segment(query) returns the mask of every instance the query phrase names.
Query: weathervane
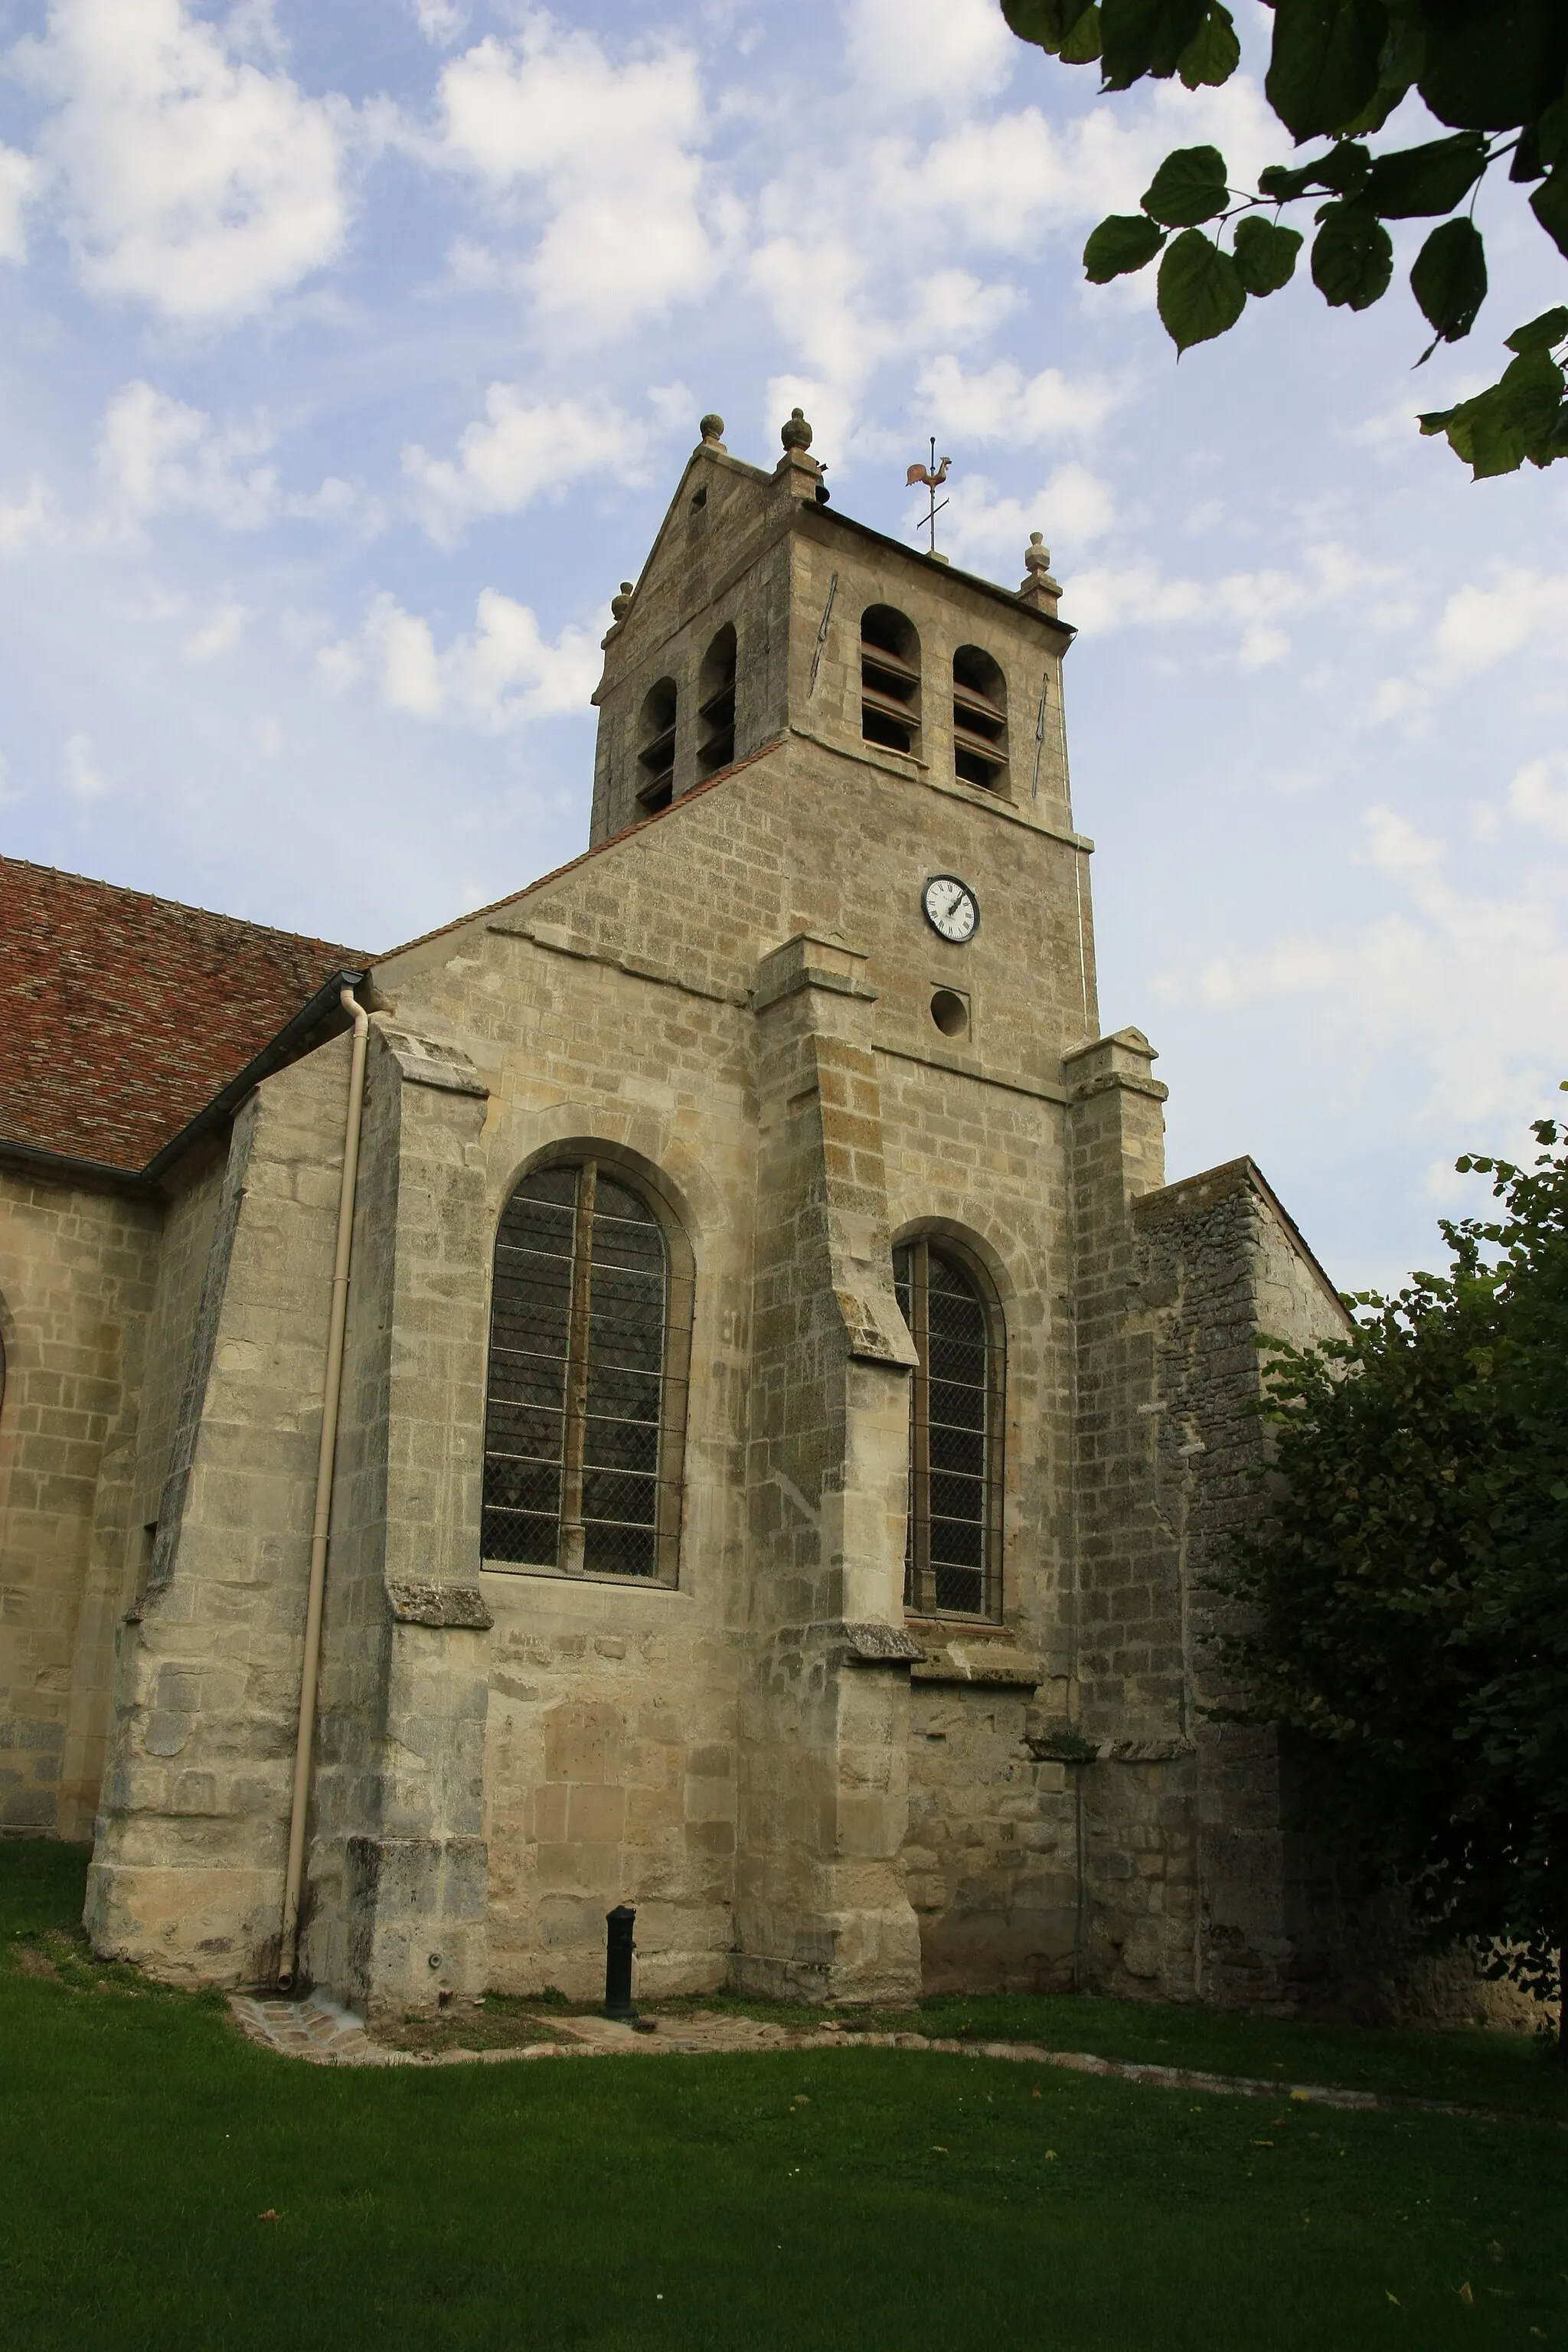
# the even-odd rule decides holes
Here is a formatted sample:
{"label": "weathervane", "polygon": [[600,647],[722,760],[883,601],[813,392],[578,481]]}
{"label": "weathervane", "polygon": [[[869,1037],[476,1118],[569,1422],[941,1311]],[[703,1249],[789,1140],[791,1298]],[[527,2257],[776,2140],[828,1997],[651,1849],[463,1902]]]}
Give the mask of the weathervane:
{"label": "weathervane", "polygon": [[947,478],[952,461],[950,457],[944,456],[938,466],[934,436],[930,439],[931,458],[929,467],[916,463],[908,467],[906,487],[920,485],[927,488],[929,495],[929,512],[923,522],[930,534],[930,553],[935,554],[935,518],[949,501],[944,499],[938,502],[935,492]]}

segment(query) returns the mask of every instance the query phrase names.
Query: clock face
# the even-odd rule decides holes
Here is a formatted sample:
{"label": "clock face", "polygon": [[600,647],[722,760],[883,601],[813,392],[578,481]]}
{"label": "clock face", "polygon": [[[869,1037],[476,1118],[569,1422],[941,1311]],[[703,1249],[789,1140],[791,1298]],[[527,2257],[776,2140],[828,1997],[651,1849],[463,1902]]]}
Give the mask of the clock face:
{"label": "clock face", "polygon": [[921,901],[927,919],[941,937],[956,943],[964,943],[972,938],[979,926],[979,906],[973,891],[958,877],[949,875],[938,875],[927,880]]}

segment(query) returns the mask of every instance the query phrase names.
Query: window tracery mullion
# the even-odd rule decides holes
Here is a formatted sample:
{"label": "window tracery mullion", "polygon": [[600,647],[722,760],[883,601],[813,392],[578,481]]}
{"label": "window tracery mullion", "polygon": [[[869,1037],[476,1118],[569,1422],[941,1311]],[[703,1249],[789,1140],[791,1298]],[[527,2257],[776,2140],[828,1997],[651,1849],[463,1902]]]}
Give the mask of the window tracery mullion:
{"label": "window tracery mullion", "polygon": [[568,1573],[583,1572],[585,1543],[583,1506],[589,1354],[588,1348],[593,1220],[598,1163],[584,1161],[579,1173],[574,1213],[562,1486],[560,1567]]}
{"label": "window tracery mullion", "polygon": [[929,1251],[923,1239],[915,1244],[911,1254],[910,1284],[914,1341],[918,1359],[913,1376],[912,1424],[913,1588],[917,1608],[921,1614],[931,1614],[936,1605],[931,1558],[931,1470]]}

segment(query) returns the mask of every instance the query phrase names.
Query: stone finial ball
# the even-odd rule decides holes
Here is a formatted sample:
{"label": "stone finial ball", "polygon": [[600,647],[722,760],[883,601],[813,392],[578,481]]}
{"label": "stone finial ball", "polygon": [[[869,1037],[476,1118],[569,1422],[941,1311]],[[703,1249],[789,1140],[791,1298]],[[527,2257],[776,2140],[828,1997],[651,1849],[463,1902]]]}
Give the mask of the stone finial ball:
{"label": "stone finial ball", "polygon": [[801,408],[797,406],[792,410],[791,417],[781,428],[781,442],[786,451],[796,449],[804,451],[809,449],[813,437],[813,431]]}
{"label": "stone finial ball", "polygon": [[629,581],[623,581],[620,587],[620,593],[611,600],[611,611],[614,621],[620,621],[629,608],[633,594],[634,583]]}
{"label": "stone finial ball", "polygon": [[1030,534],[1030,541],[1025,556],[1026,568],[1030,572],[1049,570],[1051,559],[1049,549],[1043,544],[1043,533],[1035,531]]}
{"label": "stone finial ball", "polygon": [[724,418],[716,413],[708,413],[700,419],[700,433],[704,444],[721,442],[724,430]]}

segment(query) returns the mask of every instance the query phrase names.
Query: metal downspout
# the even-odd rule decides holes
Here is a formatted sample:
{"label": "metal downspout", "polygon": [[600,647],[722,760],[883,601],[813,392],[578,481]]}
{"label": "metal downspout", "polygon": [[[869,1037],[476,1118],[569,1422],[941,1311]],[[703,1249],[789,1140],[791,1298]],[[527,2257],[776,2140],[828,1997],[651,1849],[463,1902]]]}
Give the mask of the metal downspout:
{"label": "metal downspout", "polygon": [[339,1421],[355,1197],[370,1017],[346,985],[340,992],[339,1003],[353,1020],[326,1363],[321,1430],[316,1480],[303,1655],[279,1955],[277,1982],[280,1991],[291,1989],[297,1968],[300,1903],[310,1789],[329,1533]]}

